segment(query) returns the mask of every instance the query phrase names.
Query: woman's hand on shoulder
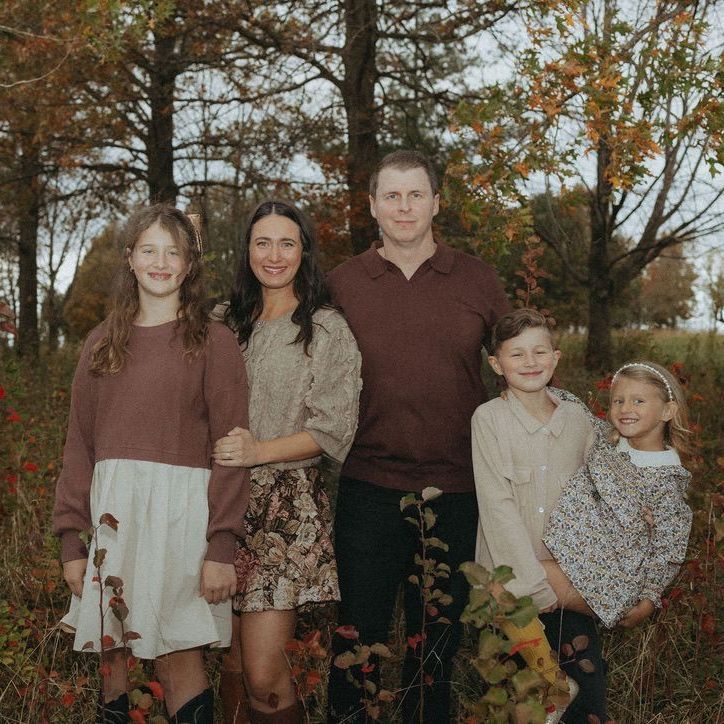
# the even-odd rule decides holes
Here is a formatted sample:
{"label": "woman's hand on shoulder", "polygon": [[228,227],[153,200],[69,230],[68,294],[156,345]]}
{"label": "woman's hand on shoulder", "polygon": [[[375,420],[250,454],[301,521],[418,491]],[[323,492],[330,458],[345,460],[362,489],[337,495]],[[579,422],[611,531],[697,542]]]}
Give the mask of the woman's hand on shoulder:
{"label": "woman's hand on shoulder", "polygon": [[81,597],[82,593],[84,578],[87,565],[87,558],[67,561],[63,565],[63,571],[64,579],[74,595]]}
{"label": "woman's hand on shoulder", "polygon": [[236,427],[225,437],[218,440],[214,446],[213,455],[214,462],[222,466],[233,467],[251,467],[262,463],[260,443],[251,434],[247,429]]}
{"label": "woman's hand on shoulder", "polygon": [[628,613],[619,621],[618,625],[624,628],[633,628],[641,623],[651,616],[655,610],[655,606],[653,602],[648,599],[642,599],[638,604],[628,611]]}
{"label": "woman's hand on shoulder", "polygon": [[204,561],[201,571],[200,588],[200,595],[203,596],[208,603],[220,603],[232,597],[236,591],[236,574],[233,564],[229,564],[213,561]]}

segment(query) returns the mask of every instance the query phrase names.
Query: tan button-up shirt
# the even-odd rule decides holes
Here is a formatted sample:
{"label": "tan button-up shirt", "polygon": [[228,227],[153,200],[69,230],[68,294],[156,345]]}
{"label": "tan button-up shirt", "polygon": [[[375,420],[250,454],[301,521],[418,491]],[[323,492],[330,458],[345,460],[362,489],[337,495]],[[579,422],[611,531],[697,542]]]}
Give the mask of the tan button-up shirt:
{"label": "tan button-up shirt", "polygon": [[569,477],[582,465],[586,451],[593,441],[593,430],[584,410],[579,405],[548,395],[557,407],[547,424],[532,416],[513,393],[509,392],[506,400],[497,398],[479,406],[472,417],[472,456],[480,517],[476,549],[476,561],[489,569],[502,565],[511,566],[516,578],[505,586],[516,596],[531,595],[538,608],[545,608],[556,602],[556,595],[546,580],[545,570],[539,562],[552,557],[541,540],[549,515]]}

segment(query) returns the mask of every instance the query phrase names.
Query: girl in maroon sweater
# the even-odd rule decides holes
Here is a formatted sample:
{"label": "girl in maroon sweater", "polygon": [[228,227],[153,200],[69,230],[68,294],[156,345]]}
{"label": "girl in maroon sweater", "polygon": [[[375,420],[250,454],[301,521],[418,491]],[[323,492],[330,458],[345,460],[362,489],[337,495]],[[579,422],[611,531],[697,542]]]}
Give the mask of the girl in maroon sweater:
{"label": "girl in maroon sweater", "polygon": [[[127,722],[128,708],[124,639],[134,656],[154,660],[172,722],[213,722],[213,701],[203,665],[202,646],[229,646],[231,626],[230,597],[235,593],[234,548],[248,500],[248,474],[245,469],[211,466],[211,443],[235,426],[248,427],[246,371],[233,334],[222,325],[208,321],[202,306],[201,247],[191,219],[175,208],[159,205],[137,211],[124,230],[124,260],[112,309],[106,320],[88,335],[75,375],[63,470],[58,481],[53,521],[55,533],[61,537],[64,576],[73,594],[70,610],[60,625],[75,634],[74,649],[101,652],[105,665],[100,721]],[[89,553],[78,533],[94,528],[94,540]]]}

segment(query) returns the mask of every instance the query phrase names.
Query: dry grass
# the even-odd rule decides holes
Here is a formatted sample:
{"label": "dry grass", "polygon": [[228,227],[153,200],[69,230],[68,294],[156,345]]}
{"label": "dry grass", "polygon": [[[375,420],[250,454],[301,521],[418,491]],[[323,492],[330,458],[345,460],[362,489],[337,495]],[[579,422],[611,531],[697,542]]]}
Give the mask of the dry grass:
{"label": "dry grass", "polygon": [[[10,723],[51,721],[60,724],[90,721],[97,693],[96,657],[72,654],[69,638],[53,628],[68,603],[57,560],[58,546],[48,529],[53,487],[60,466],[74,355],[68,350],[44,362],[38,370],[27,370],[7,354],[2,364],[0,411],[0,565],[0,721]],[[610,709],[620,724],[643,724],[724,722],[721,655],[716,627],[721,609],[722,537],[724,533],[722,475],[724,452],[718,447],[722,430],[721,390],[724,386],[724,338],[710,335],[630,333],[617,337],[617,363],[643,357],[667,364],[682,362],[692,404],[692,421],[697,425],[699,449],[689,464],[695,476],[690,499],[696,514],[688,562],[669,594],[669,606],[650,624],[631,632],[616,631],[605,634],[605,648],[609,663]],[[563,341],[565,355],[559,369],[561,381],[573,391],[585,396],[594,389],[593,378],[581,371],[582,339],[572,337]],[[457,692],[472,695],[479,682],[471,674],[463,656],[459,657],[455,685]],[[302,629],[330,626],[330,614],[303,618]],[[320,689],[320,698],[309,700],[313,721],[323,721],[324,697]],[[402,637],[399,617],[392,628],[399,654]],[[218,655],[209,655],[212,676],[218,666]],[[323,675],[330,662],[321,665]]]}

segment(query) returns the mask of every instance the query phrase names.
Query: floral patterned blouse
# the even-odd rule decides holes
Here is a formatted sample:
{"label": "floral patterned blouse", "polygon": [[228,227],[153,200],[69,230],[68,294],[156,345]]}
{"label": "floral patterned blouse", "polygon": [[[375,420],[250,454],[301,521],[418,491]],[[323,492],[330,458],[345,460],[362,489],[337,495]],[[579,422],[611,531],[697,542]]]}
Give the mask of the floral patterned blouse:
{"label": "floral patterned blouse", "polygon": [[[661,594],[677,573],[685,557],[693,514],[684,498],[691,476],[680,464],[644,468],[633,464],[628,453],[617,450],[607,439],[608,426],[597,419],[595,441],[588,453],[586,462],[567,483],[550,517],[543,540],[575,587],[607,627],[612,627],[638,602],[648,597],[656,606],[661,606]],[[653,527],[649,526],[643,516],[643,508],[648,508],[653,514]],[[556,390],[556,394],[566,399],[577,399],[571,394]]]}

